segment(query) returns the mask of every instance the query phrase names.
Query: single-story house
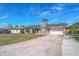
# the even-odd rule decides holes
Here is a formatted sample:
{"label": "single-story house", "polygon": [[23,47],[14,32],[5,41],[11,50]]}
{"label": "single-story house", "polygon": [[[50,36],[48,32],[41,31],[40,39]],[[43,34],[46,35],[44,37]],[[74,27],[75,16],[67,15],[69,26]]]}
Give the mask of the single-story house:
{"label": "single-story house", "polygon": [[44,35],[55,34],[61,35],[65,33],[65,30],[67,26],[67,23],[63,23],[55,24],[48,24],[47,20],[45,20],[40,24],[42,25],[30,26],[27,27],[31,29],[32,28],[36,29],[36,34]]}
{"label": "single-story house", "polygon": [[36,34],[45,35],[53,34],[57,34],[61,35],[65,33],[65,29],[67,26],[67,24],[65,23],[62,23],[58,24],[48,24],[47,27],[35,26],[33,26],[27,27],[31,29],[32,28],[36,29]]}
{"label": "single-story house", "polygon": [[4,27],[6,26],[0,28],[0,33],[10,33],[10,28],[12,28],[8,26]]}
{"label": "single-story house", "polygon": [[44,19],[40,27],[40,34],[47,35],[51,34],[56,35],[61,35],[65,34],[65,30],[67,26],[67,23],[63,23],[53,24],[48,24],[48,20]]}
{"label": "single-story house", "polygon": [[10,29],[11,33],[21,33],[21,29],[19,28],[12,28]]}
{"label": "single-story house", "polygon": [[[32,28],[25,27],[14,27],[10,29],[11,33],[32,33]],[[28,28],[28,32],[26,29]]]}

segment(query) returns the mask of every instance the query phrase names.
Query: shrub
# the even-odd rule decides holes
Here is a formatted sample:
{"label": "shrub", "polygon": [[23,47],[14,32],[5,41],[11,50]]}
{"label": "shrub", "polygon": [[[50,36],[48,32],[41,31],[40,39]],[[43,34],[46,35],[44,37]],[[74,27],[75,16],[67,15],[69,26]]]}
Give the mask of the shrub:
{"label": "shrub", "polygon": [[33,34],[36,33],[36,29],[33,28],[32,31]]}
{"label": "shrub", "polygon": [[79,34],[79,31],[76,31],[75,34]]}
{"label": "shrub", "polygon": [[76,39],[75,40],[79,42],[79,36],[76,36],[72,38]]}

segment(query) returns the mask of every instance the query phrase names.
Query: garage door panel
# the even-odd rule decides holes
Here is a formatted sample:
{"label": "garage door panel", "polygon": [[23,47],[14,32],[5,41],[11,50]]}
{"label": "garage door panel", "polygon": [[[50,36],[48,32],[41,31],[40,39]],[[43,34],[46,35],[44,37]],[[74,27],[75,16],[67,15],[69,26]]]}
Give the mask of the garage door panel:
{"label": "garage door panel", "polygon": [[50,31],[50,34],[61,35],[65,34],[64,33],[63,31]]}

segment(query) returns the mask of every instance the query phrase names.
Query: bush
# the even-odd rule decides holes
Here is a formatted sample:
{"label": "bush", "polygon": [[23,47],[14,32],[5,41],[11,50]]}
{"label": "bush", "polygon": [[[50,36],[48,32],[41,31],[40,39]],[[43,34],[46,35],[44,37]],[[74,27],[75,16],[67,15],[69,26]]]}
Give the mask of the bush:
{"label": "bush", "polygon": [[22,33],[28,32],[29,34],[29,28],[22,28],[21,30],[21,34]]}
{"label": "bush", "polygon": [[73,36],[74,39],[79,42],[79,31],[75,31],[74,35]]}
{"label": "bush", "polygon": [[79,42],[79,36],[76,36],[72,38],[76,39],[75,40]]}
{"label": "bush", "polygon": [[21,29],[21,33],[24,33],[24,29],[25,28]]}
{"label": "bush", "polygon": [[79,34],[79,31],[75,31],[75,34]]}
{"label": "bush", "polygon": [[36,29],[33,28],[32,31],[33,34],[36,33]]}

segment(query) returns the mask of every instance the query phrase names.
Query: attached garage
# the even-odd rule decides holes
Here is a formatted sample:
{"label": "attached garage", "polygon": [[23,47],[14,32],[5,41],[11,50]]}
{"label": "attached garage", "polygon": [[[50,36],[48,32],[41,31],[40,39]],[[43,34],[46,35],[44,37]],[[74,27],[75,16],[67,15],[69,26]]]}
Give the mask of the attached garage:
{"label": "attached garage", "polygon": [[63,35],[64,33],[64,31],[50,31],[50,34],[53,35]]}

